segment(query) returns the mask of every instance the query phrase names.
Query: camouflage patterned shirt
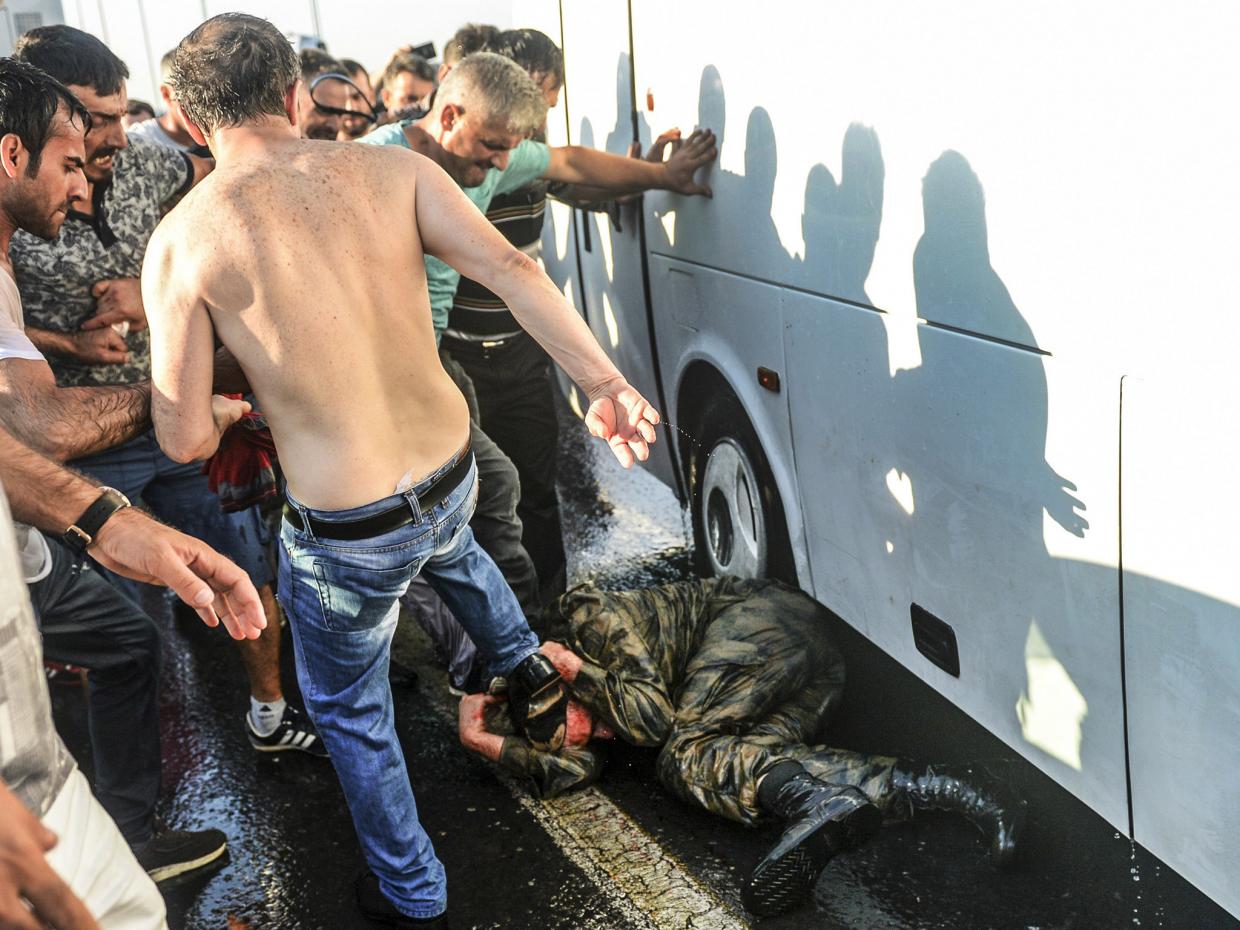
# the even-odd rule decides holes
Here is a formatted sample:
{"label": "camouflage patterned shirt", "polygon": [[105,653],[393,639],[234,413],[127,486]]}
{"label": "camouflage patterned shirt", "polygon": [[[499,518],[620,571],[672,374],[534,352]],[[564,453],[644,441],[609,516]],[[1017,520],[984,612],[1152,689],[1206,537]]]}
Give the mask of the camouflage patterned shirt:
{"label": "camouflage patterned shirt", "polygon": [[[93,215],[70,210],[56,241],[48,242],[19,229],[12,237],[11,257],[28,327],[65,332],[77,331],[84,321],[95,314],[95,300],[90,291],[99,280],[140,277],[146,246],[167,205],[192,186],[193,167],[185,154],[147,140],[135,138],[114,157],[114,176],[110,182],[93,185]],[[90,365],[52,354],[47,358],[61,386],[129,384],[150,378],[149,334],[146,329],[126,335],[131,360],[126,364]]]}
{"label": "camouflage patterned shirt", "polygon": [[[564,643],[584,660],[571,689],[575,698],[612,727],[618,738],[638,746],[657,747],[668,738],[675,718],[678,687],[709,626],[726,610],[766,591],[789,591],[777,582],[724,578],[693,581],[628,592],[603,592],[584,586],[573,589],[547,610],[547,638]],[[601,771],[603,758],[594,744],[553,754],[534,751],[525,739],[515,734],[502,711],[487,723],[490,731],[506,734],[500,761],[505,768],[532,779],[537,795],[548,798],[593,782]],[[761,602],[754,602],[756,611],[766,609]]]}

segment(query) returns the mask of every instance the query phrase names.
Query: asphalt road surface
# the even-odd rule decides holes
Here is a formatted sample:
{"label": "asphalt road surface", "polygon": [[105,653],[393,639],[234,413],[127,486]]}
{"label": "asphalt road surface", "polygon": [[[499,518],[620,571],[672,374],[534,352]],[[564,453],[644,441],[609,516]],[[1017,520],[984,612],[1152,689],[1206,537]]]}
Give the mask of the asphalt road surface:
{"label": "asphalt road surface", "polygon": [[[739,901],[738,880],[777,835],[777,827],[751,831],[695,810],[665,796],[654,778],[653,753],[616,745],[597,787],[553,802],[539,802],[498,768],[464,753],[455,736],[455,703],[416,623],[404,622],[396,638],[393,678],[397,723],[423,821],[448,871],[453,927],[553,930],[727,930],[752,926]],[[181,615],[167,617],[163,709],[165,771],[162,813],[172,826],[224,828],[230,839],[230,856],[214,871],[164,885],[172,930],[348,930],[369,926],[353,909],[351,887],[363,861],[331,764],[290,752],[266,757],[251,750],[241,726],[248,699],[240,662],[227,637]],[[989,869],[978,833],[951,817],[930,816],[886,827],[873,842],[832,862],[820,878],[812,904],[795,914],[754,924],[770,930],[1009,930],[1118,930],[1122,928],[1226,928],[1240,926],[1175,875],[1027,766],[1017,776],[1032,805],[1025,852],[1015,871],[1001,875]],[[566,411],[560,483],[571,577],[619,589],[677,580],[691,571],[689,524],[671,492],[640,469],[625,473]],[[1005,748],[838,622],[834,627],[850,663],[848,695],[827,737],[836,745],[938,761],[1011,756]],[[71,685],[53,685],[58,726],[89,773],[82,690]],[[286,632],[285,679],[299,704]]]}

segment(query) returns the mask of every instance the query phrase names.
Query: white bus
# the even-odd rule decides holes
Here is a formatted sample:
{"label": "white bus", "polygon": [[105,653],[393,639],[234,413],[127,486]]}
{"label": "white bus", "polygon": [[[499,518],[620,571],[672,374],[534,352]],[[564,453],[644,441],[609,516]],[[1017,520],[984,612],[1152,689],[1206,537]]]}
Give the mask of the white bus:
{"label": "white bus", "polygon": [[722,139],[711,200],[654,195],[609,217],[552,206],[543,248],[547,268],[624,371],[691,439],[670,430],[649,464],[689,505],[705,569],[788,576],[1119,829],[1239,915],[1240,781],[1240,498],[1231,474],[1240,462],[1240,394],[1236,375],[1240,134],[1232,95],[1240,84],[1240,6],[1218,3],[927,3],[910,0],[742,3],[640,0],[516,0],[512,21],[541,28],[564,43],[568,86],[549,129],[553,143],[585,143],[620,153],[669,127],[710,126]]}

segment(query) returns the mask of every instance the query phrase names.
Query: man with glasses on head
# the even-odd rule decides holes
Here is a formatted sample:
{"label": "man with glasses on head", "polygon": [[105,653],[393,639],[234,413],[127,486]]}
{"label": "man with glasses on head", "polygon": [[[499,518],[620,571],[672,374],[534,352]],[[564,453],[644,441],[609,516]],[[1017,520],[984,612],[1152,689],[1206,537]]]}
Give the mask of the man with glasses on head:
{"label": "man with glasses on head", "polygon": [[298,57],[301,77],[297,99],[303,139],[334,140],[340,135],[344,120],[352,115],[350,96],[351,83],[345,80],[344,68],[337,60],[322,50],[310,48],[301,51]]}
{"label": "man with glasses on head", "polygon": [[348,115],[342,116],[341,128],[336,141],[349,141],[367,133],[373,127],[375,114],[375,92],[371,84],[369,74],[359,62],[351,59],[340,59],[340,65],[352,84],[347,89]]}
{"label": "man with glasses on head", "polygon": [[380,102],[384,110],[392,114],[413,109],[425,110],[427,101],[436,88],[435,71],[425,59],[411,51],[403,49],[395,53],[380,76]]}

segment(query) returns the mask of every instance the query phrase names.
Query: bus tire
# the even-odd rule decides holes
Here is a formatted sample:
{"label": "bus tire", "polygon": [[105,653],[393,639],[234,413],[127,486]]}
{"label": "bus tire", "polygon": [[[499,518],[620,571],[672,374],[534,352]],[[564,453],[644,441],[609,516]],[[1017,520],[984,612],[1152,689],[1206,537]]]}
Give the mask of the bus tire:
{"label": "bus tire", "polygon": [[701,445],[690,454],[687,466],[694,535],[696,569],[704,576],[732,575],[744,578],[772,577],[796,584],[795,571],[782,503],[766,457],[752,425],[738,400],[729,393],[716,397],[707,412],[700,418],[697,432]]}

